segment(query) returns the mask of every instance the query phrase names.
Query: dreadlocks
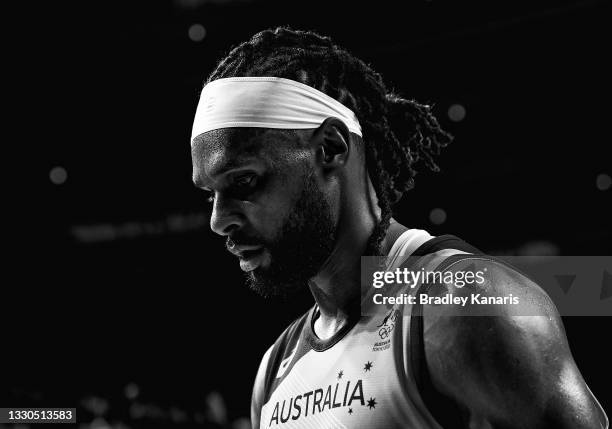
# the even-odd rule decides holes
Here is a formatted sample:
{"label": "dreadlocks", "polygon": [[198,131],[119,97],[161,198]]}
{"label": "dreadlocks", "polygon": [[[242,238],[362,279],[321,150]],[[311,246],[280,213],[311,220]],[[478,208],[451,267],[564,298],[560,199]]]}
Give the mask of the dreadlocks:
{"label": "dreadlocks", "polygon": [[287,78],[301,82],[318,90],[339,101],[354,112],[362,127],[366,166],[373,184],[381,211],[381,220],[375,227],[368,242],[366,254],[380,255],[380,246],[390,222],[393,205],[409,190],[414,186],[415,164],[421,160],[432,171],[440,170],[433,159],[453,138],[441,129],[429,106],[406,99],[388,91],[380,75],[362,61],[333,43],[330,38],[308,31],[300,31],[280,27],[263,31],[233,49],[219,64],[208,78],[206,83],[222,78],[244,76],[265,76]]}

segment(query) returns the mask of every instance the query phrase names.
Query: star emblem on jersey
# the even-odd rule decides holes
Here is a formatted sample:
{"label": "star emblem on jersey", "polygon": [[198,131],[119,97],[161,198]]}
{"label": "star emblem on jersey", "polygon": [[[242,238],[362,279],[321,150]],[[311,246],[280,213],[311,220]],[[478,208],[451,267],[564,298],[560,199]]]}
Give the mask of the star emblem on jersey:
{"label": "star emblem on jersey", "polygon": [[349,415],[353,413],[353,412],[352,408],[349,408],[348,413]]}
{"label": "star emblem on jersey", "polygon": [[340,379],[342,378],[343,374],[344,374],[342,370],[338,372],[337,378]]}
{"label": "star emblem on jersey", "polygon": [[367,405],[369,409],[371,409],[375,408],[376,402],[375,398],[372,398],[372,397],[367,401]]}
{"label": "star emblem on jersey", "polygon": [[373,368],[373,363],[369,361],[365,364],[364,369],[366,372],[371,370],[372,366]]}

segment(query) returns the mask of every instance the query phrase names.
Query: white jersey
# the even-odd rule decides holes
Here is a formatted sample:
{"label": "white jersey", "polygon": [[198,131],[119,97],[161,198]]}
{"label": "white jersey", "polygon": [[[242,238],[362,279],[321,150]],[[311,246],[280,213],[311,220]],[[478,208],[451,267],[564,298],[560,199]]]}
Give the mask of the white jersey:
{"label": "white jersey", "polygon": [[[418,381],[421,376],[418,362],[421,333],[415,331],[419,323],[413,323],[412,307],[407,305],[394,308],[382,316],[357,317],[330,338],[323,341],[314,334],[313,326],[318,310],[316,304],[304,315],[292,323],[279,338],[270,350],[265,378],[264,395],[259,424],[260,428],[365,428],[369,429],[384,428],[441,428],[424,402]],[[400,267],[408,256],[427,257],[436,268],[453,254],[477,253],[477,250],[455,237],[447,235],[434,238],[422,230],[411,229],[406,231],[397,239],[388,256],[389,268]]]}

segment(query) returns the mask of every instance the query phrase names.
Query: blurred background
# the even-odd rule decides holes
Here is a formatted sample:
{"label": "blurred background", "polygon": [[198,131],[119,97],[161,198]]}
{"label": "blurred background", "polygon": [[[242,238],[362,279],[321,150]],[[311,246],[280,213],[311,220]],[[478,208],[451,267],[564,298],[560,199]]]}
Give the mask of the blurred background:
{"label": "blurred background", "polygon": [[[16,183],[20,201],[10,212],[18,218],[4,229],[17,245],[7,249],[0,355],[4,370],[0,378],[0,406],[78,407],[79,428],[217,427],[247,429],[251,388],[260,357],[288,323],[313,304],[307,293],[291,303],[265,302],[245,287],[237,262],[209,230],[205,196],[192,186],[189,135],[202,81],[229,49],[264,28],[283,25],[325,33],[373,66],[401,94],[432,105],[442,124],[457,138],[438,160],[443,172],[418,174],[415,188],[398,204],[396,218],[406,225],[427,229],[433,234],[452,233],[495,255],[611,255],[612,164],[609,155],[610,91],[609,22],[603,1],[499,1],[486,3],[428,0],[397,2],[242,0],[162,0],[153,2],[22,3],[18,12],[4,15],[16,25],[8,42],[18,55],[26,81],[20,103],[27,121],[17,123],[27,156],[9,185]],[[564,317],[571,350],[587,382],[610,416],[612,408],[609,359],[601,349],[610,336],[611,320],[606,317]]]}

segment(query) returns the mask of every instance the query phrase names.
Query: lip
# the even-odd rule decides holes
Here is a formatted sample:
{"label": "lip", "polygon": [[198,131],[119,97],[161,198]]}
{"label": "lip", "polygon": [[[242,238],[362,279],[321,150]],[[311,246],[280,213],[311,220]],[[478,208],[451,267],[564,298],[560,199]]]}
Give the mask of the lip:
{"label": "lip", "polygon": [[262,246],[260,246],[251,250],[244,250],[238,254],[240,267],[243,271],[248,272],[252,271],[260,266],[263,260],[264,256],[264,250]]}
{"label": "lip", "polygon": [[228,248],[228,251],[236,256],[241,258],[253,251],[259,250],[263,248],[263,246],[259,245],[235,245],[231,248]]}

